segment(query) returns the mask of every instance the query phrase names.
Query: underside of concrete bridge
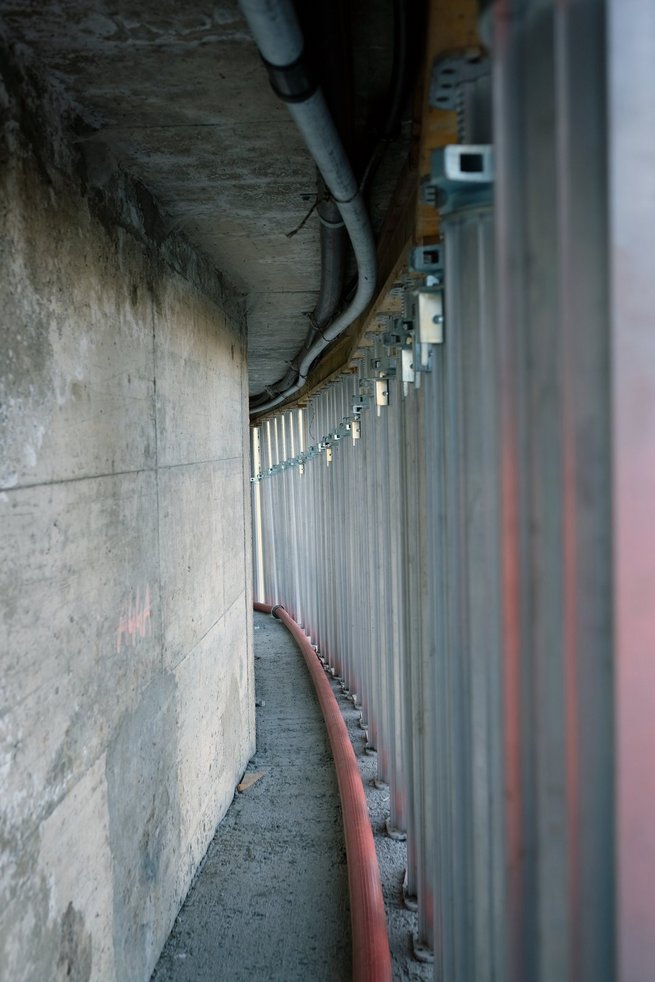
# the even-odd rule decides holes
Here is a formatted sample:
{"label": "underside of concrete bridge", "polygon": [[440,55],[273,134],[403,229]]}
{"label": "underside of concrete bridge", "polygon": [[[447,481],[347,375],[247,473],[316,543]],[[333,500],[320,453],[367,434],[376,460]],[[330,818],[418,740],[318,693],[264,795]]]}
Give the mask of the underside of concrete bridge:
{"label": "underside of concrete bridge", "polygon": [[[647,982],[655,962],[654,606],[655,394],[654,364],[655,16],[651,0],[222,0],[185,4],[165,0],[0,0],[0,982],[144,982],[151,978],[242,978],[440,979],[444,982]],[[324,932],[285,885],[256,896],[257,860],[290,812],[313,828],[284,834],[272,854],[308,888],[323,888]],[[259,948],[250,962],[227,953],[246,912],[265,921],[274,966]],[[302,753],[301,720],[311,743],[299,769],[313,797],[294,785],[288,761]],[[230,897],[232,850],[242,858],[244,897]],[[282,662],[310,674],[285,694]],[[304,928],[293,941],[280,937],[287,909]],[[206,896],[205,922],[189,922],[198,896]],[[224,908],[223,935],[211,930]]]}
{"label": "underside of concrete bridge", "polygon": [[[2,3],[4,42],[39,93],[48,92],[69,113],[78,175],[90,190],[108,190],[119,172],[127,175],[152,199],[152,233],[161,240],[179,232],[244,297],[247,311],[250,392],[257,394],[282,376],[304,340],[321,281],[317,169],[292,119],[269,85],[257,48],[235,0],[194,6],[182,12],[177,3],[113,4],[69,1],[62,3]],[[413,113],[410,92],[418,66],[416,35],[410,39],[411,64],[403,64],[403,100],[397,112],[391,104],[397,24],[391,0],[359,0],[354,4],[317,3],[302,8],[314,70],[323,78],[359,178],[383,139],[383,153],[370,186],[371,214],[378,233],[409,152]],[[403,19],[415,21],[419,13],[406,11]],[[389,112],[396,114],[389,132]]]}

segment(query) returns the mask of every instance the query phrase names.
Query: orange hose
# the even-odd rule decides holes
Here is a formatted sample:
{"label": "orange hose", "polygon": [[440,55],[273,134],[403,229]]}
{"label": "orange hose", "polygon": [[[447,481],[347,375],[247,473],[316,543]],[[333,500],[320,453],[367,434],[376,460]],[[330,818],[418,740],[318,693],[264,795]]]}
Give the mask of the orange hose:
{"label": "orange hose", "polygon": [[[329,682],[312,646],[300,627],[281,606],[277,606],[275,616],[282,621],[294,638],[307,664],[323,714],[333,755],[341,800],[347,858],[351,915],[354,982],[392,982],[392,970],[385,912],[378,863],[365,793],[355,755],[341,711]],[[270,605],[255,603],[254,610],[271,614],[273,609]]]}

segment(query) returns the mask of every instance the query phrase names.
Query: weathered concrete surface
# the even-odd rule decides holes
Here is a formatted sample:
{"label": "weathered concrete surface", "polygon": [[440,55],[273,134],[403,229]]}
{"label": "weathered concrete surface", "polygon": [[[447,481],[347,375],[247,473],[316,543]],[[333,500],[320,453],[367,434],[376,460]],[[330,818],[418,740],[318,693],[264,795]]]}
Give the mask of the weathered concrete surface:
{"label": "weathered concrete surface", "polygon": [[283,625],[266,615],[255,614],[255,642],[258,698],[265,703],[258,711],[256,756],[248,764],[248,772],[264,772],[264,776],[243,794],[238,794],[216,833],[199,874],[185,902],[153,976],[153,982],[201,982],[261,980],[268,982],[337,982],[351,978],[350,916],[341,811],[333,762],[321,712],[303,658]]}
{"label": "weathered concrete surface", "polygon": [[[197,4],[187,10],[176,0],[159,0],[136,7],[111,0],[19,0],[2,0],[0,30],[34,54],[30,68],[74,103],[85,123],[79,142],[91,183],[104,184],[113,157],[154,192],[163,209],[165,229],[178,228],[248,295],[250,340],[253,354],[250,377],[253,392],[281,376],[304,339],[319,284],[318,217],[314,214],[303,231],[288,239],[287,234],[299,225],[316,197],[315,168],[287,111],[271,91],[257,51],[234,0]],[[273,306],[265,298],[276,296]]]}
{"label": "weathered concrete surface", "polygon": [[[250,387],[256,393],[282,376],[304,340],[320,284],[319,223],[316,211],[294,235],[316,199],[315,167],[284,105],[275,97],[236,0],[181,4],[176,0],[146,0],[137,5],[111,0],[4,0],[0,6],[0,36],[19,48],[32,73],[73,103],[78,113],[77,144],[90,186],[105,187],[115,171],[113,159],[143,182],[164,209],[159,221],[161,235],[178,228],[248,295]],[[356,135],[348,140],[356,172],[361,176],[376,137],[385,127],[394,32],[390,0],[353,0],[345,18],[325,0],[323,16],[332,22],[330,36],[349,50],[343,67],[333,49],[324,53],[325,61],[337,64],[336,74],[348,78],[352,59],[353,89],[346,100]],[[371,194],[372,219],[379,230],[409,150],[408,129],[403,137],[391,142]]]}
{"label": "weathered concrete surface", "polygon": [[83,195],[57,119],[39,121],[34,92],[20,91],[10,76],[1,95],[0,195],[0,602],[0,980],[25,982],[147,979],[194,873],[254,746],[253,671],[249,637],[250,612],[246,440],[245,329],[240,299],[182,237],[157,238],[157,212],[151,198],[120,174],[102,195]]}

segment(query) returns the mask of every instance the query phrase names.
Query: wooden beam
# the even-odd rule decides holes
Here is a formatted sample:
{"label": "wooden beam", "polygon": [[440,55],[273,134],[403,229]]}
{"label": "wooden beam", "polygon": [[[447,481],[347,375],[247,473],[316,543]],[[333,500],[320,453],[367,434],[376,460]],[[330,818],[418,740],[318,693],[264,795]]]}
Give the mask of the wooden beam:
{"label": "wooden beam", "polygon": [[[457,141],[457,119],[454,111],[432,108],[429,103],[429,91],[433,65],[438,58],[448,53],[479,48],[480,44],[477,29],[478,3],[474,0],[432,0],[429,5],[424,62],[420,144],[418,170],[420,180],[431,172],[431,153],[437,148]],[[422,202],[419,195],[417,202],[415,238],[417,245],[437,241],[439,236],[438,215],[435,208]]]}

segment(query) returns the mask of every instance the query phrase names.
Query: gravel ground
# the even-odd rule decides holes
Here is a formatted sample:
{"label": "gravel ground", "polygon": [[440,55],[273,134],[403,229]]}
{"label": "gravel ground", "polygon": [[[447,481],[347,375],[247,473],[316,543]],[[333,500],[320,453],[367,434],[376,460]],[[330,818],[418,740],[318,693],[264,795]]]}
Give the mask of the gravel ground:
{"label": "gravel ground", "polygon": [[[350,918],[341,813],[332,758],[320,710],[304,661],[283,625],[267,615],[255,614],[255,644],[257,695],[257,751],[245,774],[264,772],[264,776],[243,793],[235,793],[234,801],[218,828],[161,955],[151,982],[239,982],[246,979],[270,982],[340,982],[351,978]],[[406,860],[406,844],[387,837],[384,824],[388,811],[389,790],[374,788],[376,758],[364,752],[365,735],[358,725],[359,714],[337,684],[332,681],[358,760],[368,801],[383,885],[395,979],[429,982],[433,970],[413,958],[411,941],[417,917],[402,905],[402,884]]]}
{"label": "gravel ground", "polygon": [[255,614],[255,641],[257,702],[257,750],[245,773],[265,772],[263,777],[243,793],[238,793],[219,826],[165,946],[153,976],[153,982],[269,982],[336,982],[350,976],[351,950],[347,873],[337,781],[322,716],[305,663],[284,626],[269,616]]}
{"label": "gravel ground", "polygon": [[414,956],[412,939],[417,927],[417,915],[406,908],[403,901],[402,887],[407,861],[407,847],[405,842],[391,839],[386,833],[385,821],[389,814],[389,789],[377,789],[374,784],[376,773],[376,755],[365,753],[365,732],[359,727],[360,711],[355,709],[350,698],[343,694],[340,684],[331,679],[331,685],[343,714],[356,755],[367,799],[379,865],[388,924],[389,940],[392,957],[394,980],[411,980],[415,982],[433,982],[433,966],[417,961]]}

